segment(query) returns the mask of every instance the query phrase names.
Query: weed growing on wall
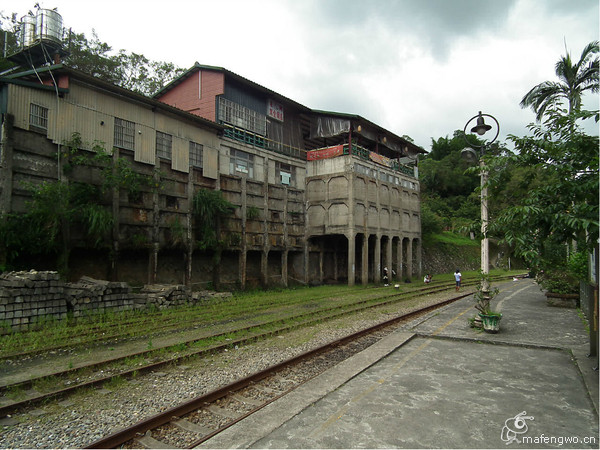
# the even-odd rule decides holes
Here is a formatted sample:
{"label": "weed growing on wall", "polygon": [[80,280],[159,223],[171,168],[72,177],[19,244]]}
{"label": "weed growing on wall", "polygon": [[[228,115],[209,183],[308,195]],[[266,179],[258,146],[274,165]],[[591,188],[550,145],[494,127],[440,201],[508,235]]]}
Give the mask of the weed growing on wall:
{"label": "weed growing on wall", "polygon": [[[106,199],[106,195],[114,190],[126,190],[129,195],[138,195],[142,189],[160,189],[160,182],[156,182],[153,175],[146,175],[135,172],[128,161],[121,157],[115,158],[105,150],[101,143],[96,142],[91,146],[92,151],[79,150],[84,146],[80,133],[74,133],[69,141],[63,143],[57,159],[62,167],[63,179],[24,185],[30,193],[30,199],[27,203],[27,212],[6,214],[0,217],[0,271],[14,269],[19,255],[26,254],[32,255],[47,254],[56,255],[59,272],[64,275],[68,274],[71,245],[71,231],[79,229],[88,246],[96,248],[110,247],[111,232],[115,219],[109,204]],[[82,182],[78,181],[75,175],[77,168],[89,169],[91,175]]]}

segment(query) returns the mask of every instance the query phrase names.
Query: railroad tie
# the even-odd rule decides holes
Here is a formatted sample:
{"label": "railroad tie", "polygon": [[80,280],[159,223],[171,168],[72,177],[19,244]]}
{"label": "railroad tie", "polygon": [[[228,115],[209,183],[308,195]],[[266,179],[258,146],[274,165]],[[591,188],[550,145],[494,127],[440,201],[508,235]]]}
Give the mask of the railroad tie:
{"label": "railroad tie", "polygon": [[219,416],[229,419],[236,419],[241,415],[232,411],[215,405],[211,405],[207,407],[207,410]]}
{"label": "railroad tie", "polygon": [[183,430],[203,435],[207,435],[213,432],[214,430],[184,419],[179,419],[171,422],[176,426]]}
{"label": "railroad tie", "polygon": [[283,377],[279,375],[274,375],[273,378],[273,380],[282,384],[291,384],[295,383],[293,381]]}
{"label": "railroad tie", "polygon": [[279,390],[264,386],[258,385],[253,385],[252,388],[264,393],[271,395],[275,395],[276,396],[282,394],[284,391]]}
{"label": "railroad tie", "polygon": [[141,437],[135,439],[137,443],[142,444],[143,448],[154,449],[170,449],[177,448],[165,443],[161,441],[154,439],[151,435],[151,431],[147,431],[145,435]]}
{"label": "railroad tie", "polygon": [[232,397],[236,400],[244,404],[247,404],[256,407],[263,405],[263,402],[262,402],[258,400],[247,397],[240,394],[234,394]]}

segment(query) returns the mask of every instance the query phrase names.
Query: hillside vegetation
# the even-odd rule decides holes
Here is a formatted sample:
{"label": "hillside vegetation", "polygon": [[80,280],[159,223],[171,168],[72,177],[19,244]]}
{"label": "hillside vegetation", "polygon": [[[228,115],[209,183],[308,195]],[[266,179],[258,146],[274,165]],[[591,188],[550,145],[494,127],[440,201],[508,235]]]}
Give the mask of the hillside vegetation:
{"label": "hillside vegetation", "polygon": [[[462,235],[449,232],[443,232],[426,236],[423,242],[422,264],[424,273],[436,274],[453,273],[458,267],[462,272],[469,271],[477,271],[481,268],[480,249],[480,241],[476,239],[471,239]],[[507,248],[498,246],[495,242],[490,241],[490,268],[508,269],[509,267],[514,270],[522,269],[526,271],[526,265],[522,260],[511,256]]]}

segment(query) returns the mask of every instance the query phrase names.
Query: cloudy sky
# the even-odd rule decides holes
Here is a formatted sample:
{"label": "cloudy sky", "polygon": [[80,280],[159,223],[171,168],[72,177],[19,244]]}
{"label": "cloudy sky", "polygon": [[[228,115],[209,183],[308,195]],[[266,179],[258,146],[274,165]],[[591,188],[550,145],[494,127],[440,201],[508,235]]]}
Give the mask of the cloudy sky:
{"label": "cloudy sky", "polygon": [[[535,120],[534,112],[519,108],[520,100],[532,87],[546,80],[557,81],[554,70],[555,63],[568,50],[576,62],[586,44],[599,38],[599,0],[210,0],[144,0],[106,0],[90,3],[79,0],[38,0],[42,8],[57,8],[66,27],[92,38],[92,30],[115,50],[140,53],[152,60],[171,62],[180,67],[189,68],[195,63],[223,67],[311,108],[359,115],[397,134],[411,136],[417,144],[429,151],[432,139],[450,136],[480,110],[497,118],[500,124],[500,140],[510,134],[521,136],[527,134],[526,126]],[[8,0],[0,9],[4,13],[26,14],[37,1]],[[584,108],[598,109],[598,95],[584,97]],[[588,132],[598,134],[597,124],[588,124]]]}

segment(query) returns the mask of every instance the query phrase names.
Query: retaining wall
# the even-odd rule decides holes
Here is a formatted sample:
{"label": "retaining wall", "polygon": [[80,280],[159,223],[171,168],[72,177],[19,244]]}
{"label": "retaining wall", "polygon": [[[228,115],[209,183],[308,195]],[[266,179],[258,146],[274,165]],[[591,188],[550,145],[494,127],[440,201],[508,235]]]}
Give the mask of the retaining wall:
{"label": "retaining wall", "polygon": [[210,291],[190,292],[182,285],[147,285],[139,292],[133,292],[130,286],[123,282],[112,282],[83,277],[76,283],[67,283],[61,280],[58,273],[53,271],[25,271],[0,274],[0,333],[29,330],[45,320],[61,320],[70,315],[76,318],[91,314],[112,311],[125,311],[129,310],[155,308],[162,309],[185,304],[207,303],[214,300],[230,297],[232,293],[219,293]]}

